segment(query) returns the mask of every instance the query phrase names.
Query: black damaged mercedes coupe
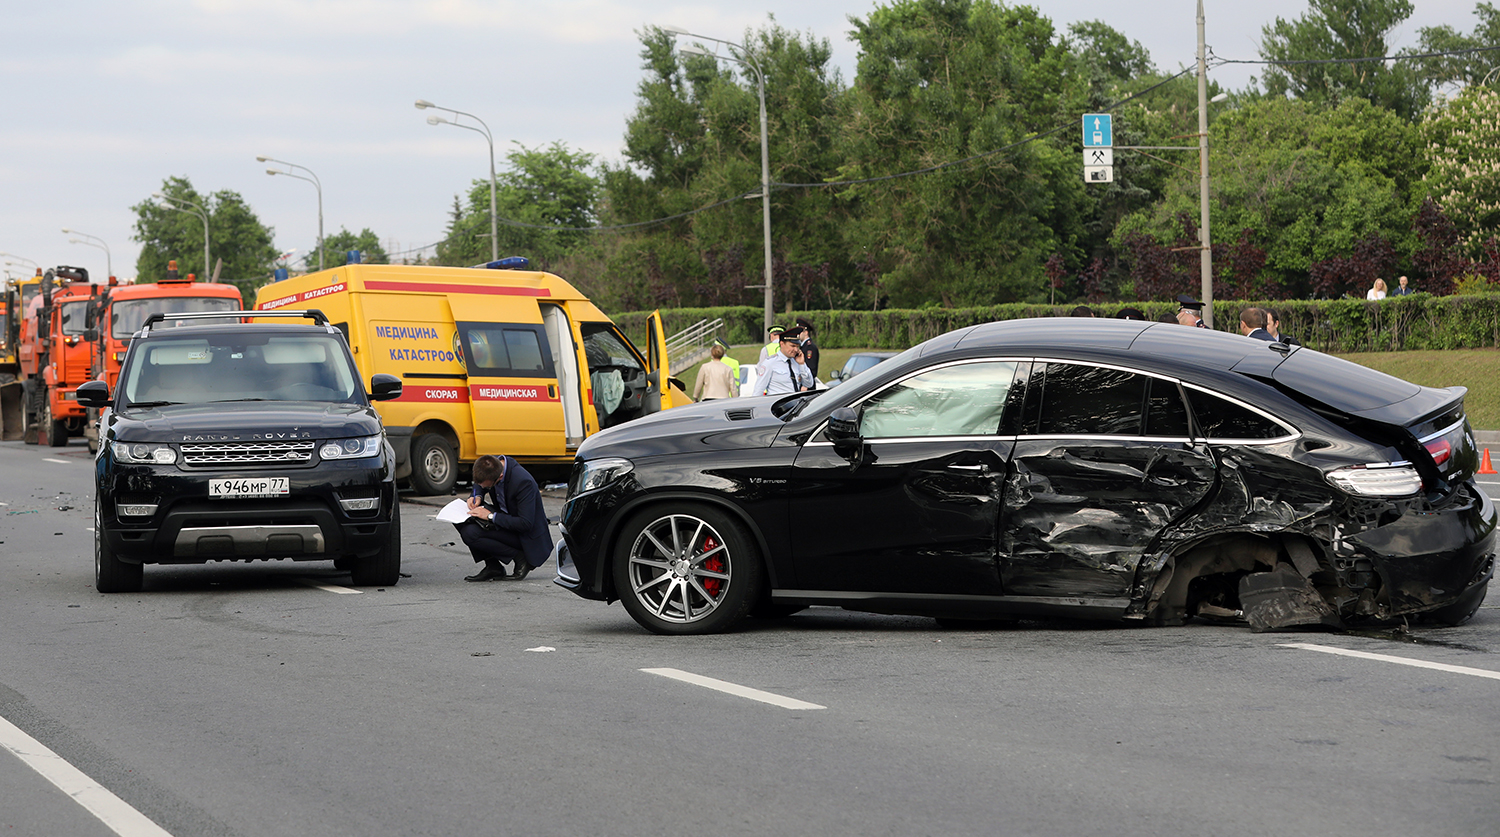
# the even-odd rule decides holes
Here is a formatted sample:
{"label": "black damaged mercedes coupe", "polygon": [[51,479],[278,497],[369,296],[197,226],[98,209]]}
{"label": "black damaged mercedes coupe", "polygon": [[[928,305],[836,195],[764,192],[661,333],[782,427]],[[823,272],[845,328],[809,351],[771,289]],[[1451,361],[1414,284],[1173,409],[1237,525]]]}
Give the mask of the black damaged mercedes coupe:
{"label": "black damaged mercedes coupe", "polygon": [[928,340],[835,389],[784,396],[713,401],[671,410],[599,433],[580,446],[569,483],[555,582],[586,599],[621,602],[642,627],[666,635],[725,631],[752,614],[787,614],[817,604],[880,613],[930,615],[945,625],[1057,615],[1174,625],[1195,617],[1248,624],[1258,630],[1426,619],[1452,626],[1477,611],[1493,573],[1496,511],[1473,480],[1479,457],[1464,412],[1464,387],[1425,388],[1313,350],[1172,324],[1060,318],[998,322],[966,328]]}

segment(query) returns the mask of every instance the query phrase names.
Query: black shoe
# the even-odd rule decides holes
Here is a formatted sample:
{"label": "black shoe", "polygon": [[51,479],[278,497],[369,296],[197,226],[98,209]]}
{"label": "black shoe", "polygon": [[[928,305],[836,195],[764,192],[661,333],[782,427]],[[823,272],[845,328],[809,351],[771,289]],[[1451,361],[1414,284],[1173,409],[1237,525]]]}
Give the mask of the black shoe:
{"label": "black shoe", "polygon": [[503,567],[486,564],[479,572],[471,576],[465,577],[465,581],[472,582],[481,582],[502,579],[506,577]]}
{"label": "black shoe", "polygon": [[508,577],[512,580],[520,580],[525,578],[532,568],[524,558],[518,558],[513,568],[513,574]]}

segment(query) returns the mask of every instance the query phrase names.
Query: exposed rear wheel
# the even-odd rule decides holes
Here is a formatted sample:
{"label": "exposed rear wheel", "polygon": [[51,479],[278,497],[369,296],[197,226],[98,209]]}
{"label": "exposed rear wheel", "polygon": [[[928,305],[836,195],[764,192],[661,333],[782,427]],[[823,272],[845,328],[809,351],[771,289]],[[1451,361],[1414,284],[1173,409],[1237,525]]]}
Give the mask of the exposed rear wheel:
{"label": "exposed rear wheel", "polygon": [[131,593],[140,591],[143,583],[143,565],[119,560],[111,549],[103,532],[101,512],[97,500],[94,532],[96,587],[99,593]]}
{"label": "exposed rear wheel", "polygon": [[741,621],[759,598],[765,572],[753,540],[743,527],[724,512],[708,506],[691,505],[674,507],[659,506],[641,511],[628,520],[619,539],[613,569],[615,588],[628,612],[642,626],[658,634],[702,634],[726,631]]}
{"label": "exposed rear wheel", "polygon": [[443,436],[435,433],[425,433],[413,439],[410,452],[412,469],[409,479],[412,489],[421,496],[445,495],[451,492],[457,480],[457,457],[453,448]]}
{"label": "exposed rear wheel", "polygon": [[400,579],[401,523],[400,505],[397,501],[394,511],[386,542],[379,553],[369,558],[362,559],[350,569],[352,583],[357,586],[394,586]]}

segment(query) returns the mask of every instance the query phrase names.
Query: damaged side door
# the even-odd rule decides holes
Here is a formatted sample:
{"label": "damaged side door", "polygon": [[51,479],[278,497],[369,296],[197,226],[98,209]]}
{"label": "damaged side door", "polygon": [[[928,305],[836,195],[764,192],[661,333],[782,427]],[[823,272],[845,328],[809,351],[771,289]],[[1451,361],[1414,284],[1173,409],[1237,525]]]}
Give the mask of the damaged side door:
{"label": "damaged side door", "polygon": [[1192,442],[1184,397],[1178,381],[1115,366],[1074,361],[1037,360],[1032,366],[1027,385],[1021,430],[1006,479],[1001,546],[1001,579],[1008,595],[1128,599],[1134,585],[1138,566],[1160,534],[1204,501],[1216,486],[1216,464],[1208,446]]}

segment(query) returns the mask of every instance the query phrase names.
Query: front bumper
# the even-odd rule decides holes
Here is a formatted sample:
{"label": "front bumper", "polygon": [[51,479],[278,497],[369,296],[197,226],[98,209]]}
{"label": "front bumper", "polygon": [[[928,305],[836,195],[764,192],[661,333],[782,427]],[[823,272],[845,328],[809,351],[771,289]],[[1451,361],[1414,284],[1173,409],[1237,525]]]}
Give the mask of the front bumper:
{"label": "front bumper", "polygon": [[[347,556],[369,557],[378,553],[388,540],[398,502],[391,462],[384,456],[355,460],[322,462],[310,468],[229,471],[115,463],[106,447],[100,459],[101,480],[98,492],[100,533],[120,560],[135,563],[200,563],[217,560],[250,560],[280,558],[324,560]],[[287,477],[289,493],[278,498],[218,499],[208,497],[209,478],[244,477]],[[350,510],[344,507],[350,500],[362,500],[373,509]],[[149,514],[121,515],[120,506],[151,510]]]}

